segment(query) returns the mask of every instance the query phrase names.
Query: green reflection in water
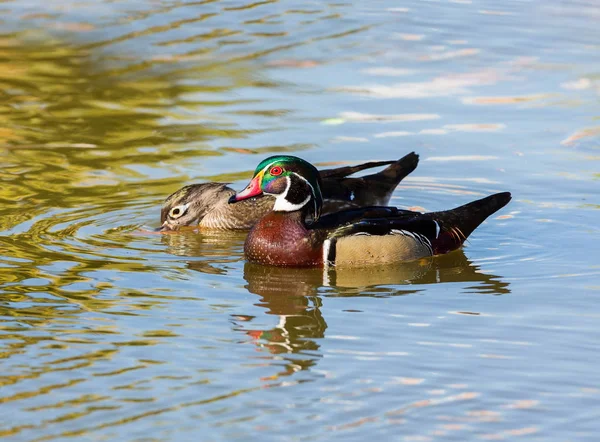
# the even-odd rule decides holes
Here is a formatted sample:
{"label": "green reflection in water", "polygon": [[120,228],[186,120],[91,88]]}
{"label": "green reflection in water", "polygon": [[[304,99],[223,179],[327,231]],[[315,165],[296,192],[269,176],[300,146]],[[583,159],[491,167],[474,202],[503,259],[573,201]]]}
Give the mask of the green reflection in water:
{"label": "green reflection in water", "polygon": [[[93,53],[83,45],[50,39],[27,41],[24,34],[0,39],[0,55],[4,65],[0,75],[1,96],[0,117],[5,130],[2,134],[4,142],[14,145],[40,144],[45,145],[74,145],[84,153],[68,150],[69,157],[75,163],[89,164],[90,154],[86,149],[90,147],[101,147],[91,156],[99,167],[106,161],[127,159],[126,163],[144,162],[145,156],[136,149],[141,147],[165,145],[157,158],[168,159],[169,151],[165,148],[177,143],[183,154],[182,144],[207,140],[214,136],[243,137],[245,133],[235,128],[233,123],[210,115],[204,101],[189,99],[190,95],[200,96],[248,85],[252,80],[252,72],[248,66],[232,65],[224,66],[203,84],[191,83],[188,75],[184,77],[176,72],[159,72],[129,73],[125,70],[115,73],[98,62]],[[185,124],[191,120],[188,110],[194,111],[194,124]],[[209,84],[216,79],[222,84],[218,87]]]}
{"label": "green reflection in water", "polygon": [[[119,341],[121,332],[109,317],[134,316],[156,307],[174,295],[168,291],[149,293],[123,284],[125,274],[149,274],[169,267],[169,263],[148,261],[157,252],[149,241],[131,231],[140,225],[139,219],[182,182],[181,176],[155,172],[191,158],[223,154],[207,144],[216,137],[235,140],[262,129],[243,130],[227,117],[214,116],[213,108],[236,105],[236,100],[213,100],[212,95],[251,84],[254,74],[250,66],[224,65],[202,81],[190,82],[190,74],[109,67],[90,46],[22,32],[0,36],[0,237],[0,324],[2,349],[0,359],[6,362],[0,385],[16,387],[16,392],[1,394],[0,403],[16,402],[34,404],[33,398],[47,396],[89,381],[89,370],[100,362],[110,362],[124,347],[155,346],[163,339],[178,337],[176,332],[156,328]],[[17,434],[28,428],[43,428],[100,411],[121,408],[113,404],[99,405],[107,396],[85,394],[44,407],[77,409],[39,423],[1,430],[3,435]],[[100,372],[96,376],[116,376],[154,364],[149,357],[134,364]],[[64,382],[33,381],[64,373]],[[24,354],[31,360],[26,366],[15,363]],[[115,342],[104,342],[102,337],[115,336]]]}
{"label": "green reflection in water", "polygon": [[[240,138],[248,134],[226,118],[213,116],[203,102],[189,97],[206,96],[216,91],[215,86],[187,82],[176,73],[113,73],[102,66],[89,50],[77,45],[50,39],[29,41],[22,35],[0,36],[0,146],[1,178],[3,185],[0,189],[0,229],[6,229],[46,211],[51,207],[76,207],[86,203],[105,211],[108,201],[113,209],[123,208],[128,201],[114,196],[133,195],[132,182],[144,180],[144,194],[166,195],[165,184],[174,183],[172,179],[156,180],[143,171],[143,167],[167,166],[174,158],[178,161],[221,153],[210,148],[205,142],[215,137]],[[252,72],[249,68],[232,65],[216,73],[224,84],[219,91],[244,86],[251,81]]]}

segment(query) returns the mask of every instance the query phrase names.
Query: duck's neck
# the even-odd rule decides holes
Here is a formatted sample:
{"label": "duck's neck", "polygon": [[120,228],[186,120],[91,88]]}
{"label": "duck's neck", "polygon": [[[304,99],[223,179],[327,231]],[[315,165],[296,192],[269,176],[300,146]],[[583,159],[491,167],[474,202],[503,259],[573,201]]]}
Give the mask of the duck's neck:
{"label": "duck's neck", "polygon": [[266,215],[263,219],[269,218],[268,223],[270,224],[274,222],[275,223],[281,226],[285,226],[293,229],[297,228],[303,232],[307,231],[304,224],[305,212],[304,208],[300,210],[290,211],[286,211],[276,210],[274,207],[272,212]]}
{"label": "duck's neck", "polygon": [[292,174],[286,178],[287,185],[284,191],[280,194],[276,195],[276,200],[272,211],[289,213],[290,220],[294,217],[297,211],[300,215],[304,215],[302,219],[306,219],[306,214],[310,214],[313,218],[317,218],[321,208],[320,188],[315,189],[306,179],[296,174]]}
{"label": "duck's neck", "polygon": [[310,241],[310,235],[305,225],[305,213],[301,210],[287,212],[273,211],[261,219],[251,230],[246,240],[244,249],[248,261],[267,265],[301,267],[322,265],[322,254],[321,247],[314,244]]}

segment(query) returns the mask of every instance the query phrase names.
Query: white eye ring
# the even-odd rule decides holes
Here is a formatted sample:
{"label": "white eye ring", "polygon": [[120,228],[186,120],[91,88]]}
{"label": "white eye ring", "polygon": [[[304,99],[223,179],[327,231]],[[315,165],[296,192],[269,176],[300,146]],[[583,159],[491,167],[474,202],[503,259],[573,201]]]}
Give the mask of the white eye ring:
{"label": "white eye ring", "polygon": [[181,205],[173,207],[169,212],[168,216],[173,219],[177,219],[184,215],[189,207],[189,203],[187,204]]}

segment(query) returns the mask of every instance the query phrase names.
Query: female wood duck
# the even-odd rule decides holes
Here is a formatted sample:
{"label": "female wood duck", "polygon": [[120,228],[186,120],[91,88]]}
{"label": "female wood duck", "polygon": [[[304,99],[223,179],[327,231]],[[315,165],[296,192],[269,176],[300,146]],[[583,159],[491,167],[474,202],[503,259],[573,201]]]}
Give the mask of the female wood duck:
{"label": "female wood duck", "polygon": [[[198,226],[206,229],[239,230],[249,229],[262,217],[272,210],[275,199],[269,196],[262,198],[246,200],[242,203],[232,206],[228,204],[229,198],[236,192],[224,183],[211,182],[186,186],[169,196],[164,203],[161,212],[161,231],[176,230],[184,226]],[[324,170],[318,172],[322,185],[321,189],[324,199],[323,212],[328,213],[344,209],[375,205],[387,205],[392,193],[400,182],[417,167],[419,156],[413,152],[396,161],[370,162],[358,165]],[[348,178],[349,175],[368,169],[382,166],[389,166],[381,172],[358,178]]]}
{"label": "female wood duck", "polygon": [[[234,203],[263,194],[275,196],[274,209],[258,221],[249,233],[244,246],[247,261],[269,265],[299,267],[362,266],[408,261],[448,252],[459,248],[470,234],[489,216],[507,204],[512,196],[507,192],[495,194],[448,211],[421,213],[389,207],[367,207],[347,210],[320,217],[323,201],[321,190],[321,178],[316,168],[302,159],[292,156],[272,156],[259,164],[251,181],[245,189],[230,198],[229,202]],[[307,215],[314,221],[307,224]]]}

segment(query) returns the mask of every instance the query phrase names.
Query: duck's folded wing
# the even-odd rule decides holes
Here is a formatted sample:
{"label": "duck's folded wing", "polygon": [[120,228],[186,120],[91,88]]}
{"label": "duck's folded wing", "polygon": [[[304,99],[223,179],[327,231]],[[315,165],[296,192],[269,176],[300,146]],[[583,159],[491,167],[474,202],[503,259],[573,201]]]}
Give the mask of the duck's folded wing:
{"label": "duck's folded wing", "polygon": [[344,210],[322,216],[318,221],[310,225],[308,229],[315,230],[320,230],[333,231],[351,224],[362,221],[384,219],[395,217],[402,219],[420,214],[419,213],[394,207],[382,206],[369,206]]}

